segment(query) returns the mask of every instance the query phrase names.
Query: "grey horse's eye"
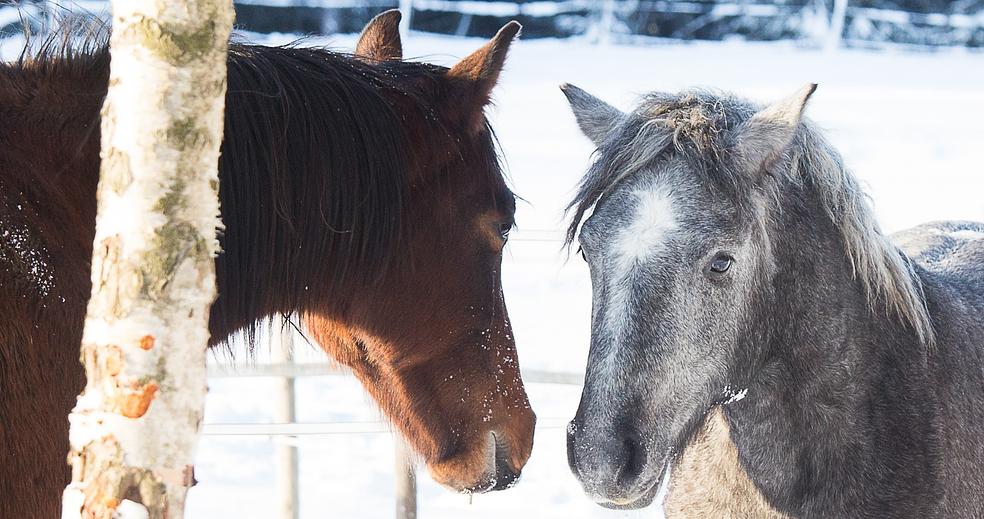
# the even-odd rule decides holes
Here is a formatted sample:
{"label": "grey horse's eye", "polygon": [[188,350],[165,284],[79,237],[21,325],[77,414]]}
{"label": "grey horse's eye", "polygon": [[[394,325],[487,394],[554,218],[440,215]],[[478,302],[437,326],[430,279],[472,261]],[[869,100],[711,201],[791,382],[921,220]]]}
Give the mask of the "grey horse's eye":
{"label": "grey horse's eye", "polygon": [[733,258],[732,257],[722,253],[717,255],[712,261],[710,265],[710,271],[717,273],[723,273],[729,270],[733,262]]}
{"label": "grey horse's eye", "polygon": [[586,263],[587,261],[586,255],[582,247],[579,246],[577,250],[577,252],[582,258]]}

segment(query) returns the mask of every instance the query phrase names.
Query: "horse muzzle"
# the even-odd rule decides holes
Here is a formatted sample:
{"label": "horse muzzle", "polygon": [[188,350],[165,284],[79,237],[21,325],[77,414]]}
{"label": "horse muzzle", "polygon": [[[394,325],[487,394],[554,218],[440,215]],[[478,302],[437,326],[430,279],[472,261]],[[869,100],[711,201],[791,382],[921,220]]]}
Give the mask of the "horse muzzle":
{"label": "horse muzzle", "polygon": [[571,471],[580,482],[588,498],[605,508],[622,509],[635,509],[649,506],[669,479],[670,467],[669,462],[663,456],[655,455],[632,428],[609,428],[587,432],[576,417],[570,424],[567,431],[568,461]]}
{"label": "horse muzzle", "polygon": [[477,452],[463,452],[448,459],[430,465],[431,476],[443,486],[460,493],[482,493],[507,489],[516,484],[520,478],[522,465],[517,467],[512,455],[512,450],[502,434],[494,431],[488,433],[484,446]]}

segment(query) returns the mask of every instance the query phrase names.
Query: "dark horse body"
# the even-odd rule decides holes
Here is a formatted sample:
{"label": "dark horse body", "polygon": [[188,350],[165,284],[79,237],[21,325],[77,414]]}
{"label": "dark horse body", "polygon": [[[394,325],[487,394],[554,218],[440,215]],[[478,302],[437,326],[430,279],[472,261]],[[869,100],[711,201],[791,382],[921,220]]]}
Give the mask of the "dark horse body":
{"label": "dark horse body", "polygon": [[577,237],[591,268],[594,297],[591,351],[582,401],[569,430],[569,464],[591,498],[608,507],[647,506],[663,483],[668,483],[666,510],[669,517],[851,517],[972,518],[984,516],[984,286],[984,224],[968,222],[931,223],[888,238],[879,231],[862,190],[816,127],[800,116],[813,87],[761,110],[738,98],[704,92],[648,95],[638,109],[627,115],[571,86],[566,91],[582,129],[599,146],[598,159],[581,184],[570,238]]}
{"label": "dark horse body", "polygon": [[[352,369],[428,465],[437,481],[466,492],[503,488],[515,481],[531,450],[533,419],[520,379],[499,277],[501,251],[513,222],[514,198],[503,181],[494,144],[482,111],[519,25],[510,24],[486,46],[451,69],[401,60],[396,13],[385,13],[368,26],[354,57],[322,50],[231,45],[225,131],[220,166],[223,251],[217,259],[218,296],[209,319],[213,345],[240,330],[250,335],[254,321],[278,314],[300,314],[308,331],[330,355]],[[46,49],[0,68],[0,389],[0,516],[7,518],[57,518],[62,487],[67,483],[68,414],[84,381],[78,350],[90,284],[90,268],[99,168],[99,112],[106,90],[110,59],[104,45],[81,50]]]}

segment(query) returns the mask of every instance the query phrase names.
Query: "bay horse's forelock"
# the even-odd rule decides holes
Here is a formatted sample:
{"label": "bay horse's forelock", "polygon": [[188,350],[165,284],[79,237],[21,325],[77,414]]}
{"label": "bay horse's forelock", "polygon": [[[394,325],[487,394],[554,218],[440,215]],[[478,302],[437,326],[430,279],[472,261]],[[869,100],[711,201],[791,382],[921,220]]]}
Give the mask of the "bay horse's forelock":
{"label": "bay horse's forelock", "polygon": [[[511,449],[496,454],[497,473],[518,472],[529,454],[533,421],[520,380],[499,281],[500,243],[489,249],[487,235],[474,221],[511,222],[515,202],[502,177],[491,130],[485,122],[474,128],[488,92],[471,97],[449,92],[448,69],[427,64],[366,60],[318,49],[230,45],[225,137],[220,162],[220,194],[224,227],[217,267],[219,294],[209,319],[213,345],[240,331],[251,341],[257,320],[280,314],[302,314],[326,351],[353,368],[390,416],[429,462],[444,462],[448,479],[462,466],[451,458],[472,449],[468,441],[484,444],[482,427],[492,427]],[[109,57],[103,38],[88,38],[80,46],[58,45],[53,38],[0,70],[0,211],[5,231],[25,229],[23,241],[0,240],[0,468],[0,498],[5,512],[20,516],[56,517],[61,489],[67,481],[67,414],[85,379],[77,355],[90,287],[89,275],[98,174],[99,112],[108,79]],[[436,397],[434,381],[410,379],[373,388],[372,376],[405,377],[412,373],[381,353],[364,351],[365,343],[387,344],[404,353],[421,370],[439,380],[454,368],[462,374],[440,386],[453,394],[470,385],[497,417],[482,426],[482,405]],[[422,290],[414,305],[376,305],[392,291]],[[490,330],[482,354],[467,354],[464,346],[480,327]],[[510,359],[503,376],[492,374],[500,357]],[[439,291],[414,281],[419,275],[438,282]],[[444,296],[444,290],[477,298],[466,301]],[[426,327],[434,313],[411,318],[424,309],[443,316]],[[464,475],[448,484],[479,485]],[[379,371],[370,377],[359,368],[371,364]],[[377,307],[397,317],[366,312]],[[413,334],[424,334],[417,343],[406,341]],[[357,325],[343,323],[354,313]],[[456,267],[456,274],[433,271]],[[510,397],[495,394],[505,388]]]}

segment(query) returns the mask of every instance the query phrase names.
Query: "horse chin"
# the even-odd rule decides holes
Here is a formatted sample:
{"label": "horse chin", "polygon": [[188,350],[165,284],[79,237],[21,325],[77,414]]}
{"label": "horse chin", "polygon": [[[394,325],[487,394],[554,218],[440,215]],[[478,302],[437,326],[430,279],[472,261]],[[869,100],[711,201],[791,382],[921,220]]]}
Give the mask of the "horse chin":
{"label": "horse chin", "polygon": [[668,488],[672,468],[669,461],[664,465],[660,478],[654,479],[649,489],[637,496],[616,501],[610,500],[595,501],[598,505],[604,508],[615,510],[635,510],[644,508],[650,506],[658,497],[662,501]]}
{"label": "horse chin", "polygon": [[[465,452],[443,461],[428,465],[434,480],[449,490],[464,494],[478,494],[510,488],[518,482],[520,470],[513,467],[509,460],[509,449],[505,442],[499,440],[495,432],[490,432],[483,448],[477,452]],[[476,474],[475,467],[481,467],[481,472]],[[482,462],[478,462],[478,457],[482,457]]]}

